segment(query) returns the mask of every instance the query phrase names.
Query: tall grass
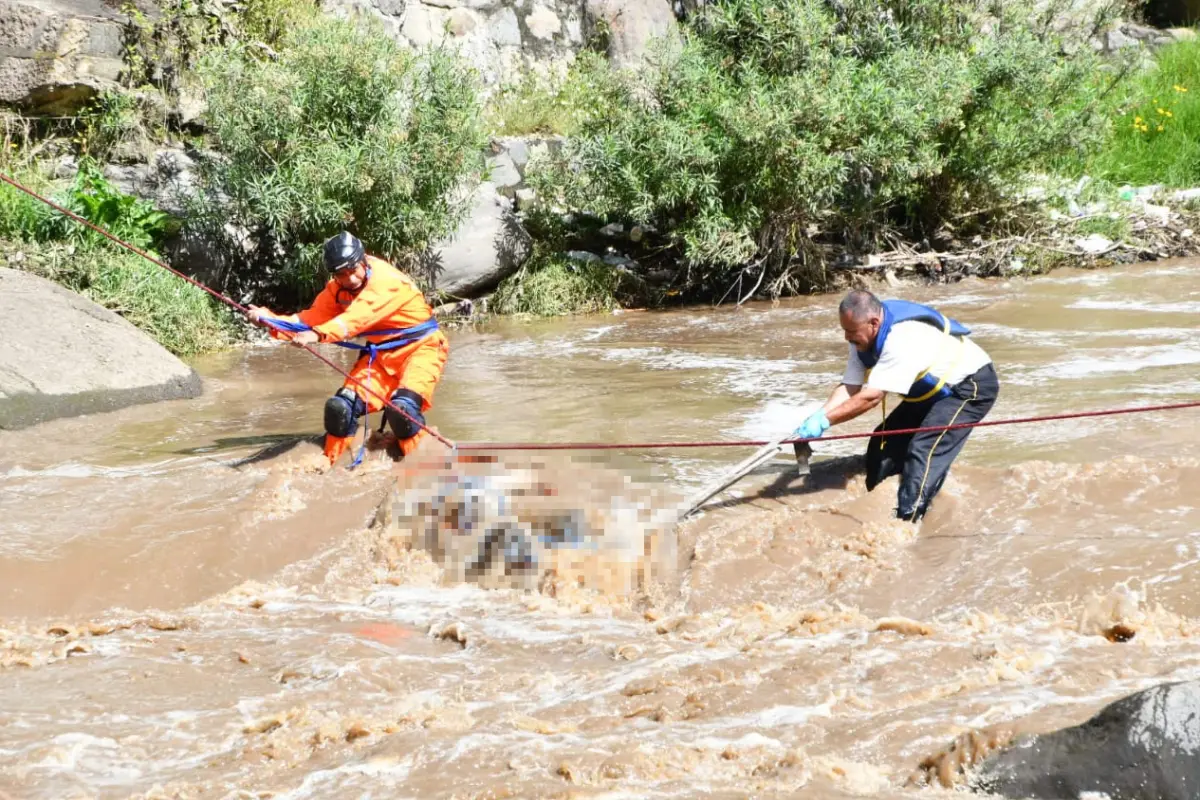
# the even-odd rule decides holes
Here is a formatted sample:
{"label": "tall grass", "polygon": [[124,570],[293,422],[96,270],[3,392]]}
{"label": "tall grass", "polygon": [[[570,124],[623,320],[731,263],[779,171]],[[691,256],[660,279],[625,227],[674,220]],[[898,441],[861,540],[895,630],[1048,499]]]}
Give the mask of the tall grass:
{"label": "tall grass", "polygon": [[[238,338],[238,328],[232,315],[203,292],[137,255],[103,246],[75,246],[60,242],[39,244],[20,264],[22,269],[53,281],[119,314],[176,355],[186,357],[230,347]],[[57,323],[47,320],[48,327]]]}
{"label": "tall grass", "polygon": [[[229,346],[238,336],[233,316],[217,305],[208,295],[139,256],[125,251],[41,202],[5,183],[0,188],[0,251],[21,252],[22,258],[15,261],[19,268],[54,281],[123,316],[176,355],[188,356]],[[165,216],[149,204],[120,193],[92,168],[85,166],[72,184],[57,185],[46,179],[34,164],[6,145],[6,156],[0,159],[0,170],[31,189],[47,196],[138,247],[151,248],[164,230]]]}
{"label": "tall grass", "polygon": [[545,317],[610,311],[619,305],[615,296],[620,283],[620,273],[603,262],[575,262],[556,255],[547,257],[535,256],[515,274],[502,282],[493,296],[492,309],[499,314],[520,314]]}
{"label": "tall grass", "polygon": [[1128,183],[1137,185],[1162,184],[1171,187],[1200,187],[1200,40],[1178,42],[1163,48],[1157,53],[1157,67],[1144,70],[1127,83],[1124,91],[1114,100],[1110,113],[1112,132],[1107,143],[1086,166],[1089,174],[1117,183]]}
{"label": "tall grass", "polygon": [[573,135],[587,117],[603,112],[606,95],[601,91],[607,79],[608,64],[602,55],[586,50],[580,53],[565,73],[541,73],[527,68],[514,79],[502,86],[489,100],[485,113],[485,122],[490,133],[514,136],[537,134],[550,135]]}

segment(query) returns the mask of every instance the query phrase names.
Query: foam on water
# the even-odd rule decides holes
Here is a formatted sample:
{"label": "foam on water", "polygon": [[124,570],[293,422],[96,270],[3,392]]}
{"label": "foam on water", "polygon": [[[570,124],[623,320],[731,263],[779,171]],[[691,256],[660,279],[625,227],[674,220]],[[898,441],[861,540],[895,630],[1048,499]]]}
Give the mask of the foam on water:
{"label": "foam on water", "polygon": [[1066,308],[1112,311],[1133,311],[1172,314],[1194,314],[1200,311],[1200,301],[1191,301],[1167,303],[1161,302],[1152,302],[1126,299],[1122,300],[1112,300],[1086,299],[1077,300]]}

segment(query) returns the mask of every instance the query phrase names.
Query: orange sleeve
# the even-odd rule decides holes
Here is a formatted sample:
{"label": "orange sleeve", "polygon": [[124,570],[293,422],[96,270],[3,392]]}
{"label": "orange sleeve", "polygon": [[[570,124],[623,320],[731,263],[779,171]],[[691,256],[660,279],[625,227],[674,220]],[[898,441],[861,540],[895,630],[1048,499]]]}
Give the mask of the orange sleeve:
{"label": "orange sleeve", "polygon": [[[278,319],[302,323],[312,328],[336,316],[341,311],[335,297],[334,290],[328,286],[317,295],[310,307],[295,314],[287,315],[271,315]],[[275,329],[269,329],[269,333],[273,338],[286,341],[292,340],[292,333]]]}
{"label": "orange sleeve", "polygon": [[317,296],[311,306],[295,315],[297,320],[315,329],[319,325],[323,324],[341,313],[341,308],[336,299],[336,289],[331,285],[327,285],[325,289]]}
{"label": "orange sleeve", "polygon": [[415,300],[423,302],[423,295],[413,286],[405,282],[390,282],[382,286],[369,284],[350,304],[342,313],[313,326],[324,342],[342,341],[350,339],[386,320],[396,318],[399,328],[411,323],[402,322],[404,315],[398,313],[407,305]]}

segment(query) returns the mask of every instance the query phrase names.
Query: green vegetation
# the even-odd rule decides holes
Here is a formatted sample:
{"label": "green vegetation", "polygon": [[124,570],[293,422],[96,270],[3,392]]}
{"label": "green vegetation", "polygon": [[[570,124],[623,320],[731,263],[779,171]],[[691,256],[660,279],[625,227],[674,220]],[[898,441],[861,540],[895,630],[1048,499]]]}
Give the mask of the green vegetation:
{"label": "green vegetation", "polygon": [[1115,183],[1139,185],[1162,184],[1170,187],[1189,188],[1200,186],[1200,41],[1193,40],[1174,43],[1163,48],[1157,54],[1157,68],[1142,70],[1114,96],[1108,111],[1112,126],[1112,136],[1092,159],[1083,159],[1075,167]]}
{"label": "green vegetation", "polygon": [[612,74],[603,88],[603,112],[586,117],[557,165],[539,176],[539,191],[568,209],[655,227],[683,264],[676,286],[695,294],[720,295],[749,262],[763,265],[771,292],[805,291],[824,282],[823,260],[813,255],[813,244],[833,241],[870,252],[886,234],[921,239],[964,212],[989,208],[1035,163],[1098,141],[1103,132],[1097,104],[1078,95],[1093,90],[1099,57],[1080,42],[1088,32],[1058,33],[1025,2],[1006,3],[985,32],[974,2],[848,0],[834,5],[820,0],[723,0],[697,14],[680,49],[661,52],[653,65],[632,77]]}
{"label": "green vegetation", "polygon": [[487,129],[495,134],[514,136],[545,134],[569,136],[575,134],[585,120],[603,113],[606,101],[610,99],[606,91],[609,85],[608,62],[603,56],[589,50],[581,52],[566,72],[545,74],[526,67],[516,79],[500,88],[491,99],[486,110]]}
{"label": "green vegetation", "polygon": [[[1096,53],[1089,42],[1099,27],[1130,8],[1120,0],[1090,16],[1071,6],[1085,0],[715,0],[689,10],[679,41],[662,42],[642,68],[614,71],[604,56],[603,29],[566,70],[528,68],[486,97],[467,64],[449,48],[404,51],[367,16],[344,22],[322,14],[319,0],[160,0],[161,14],[144,15],[129,3],[123,89],[101,95],[74,120],[23,121],[4,141],[4,169],[142,248],[157,249],[184,224],[215,256],[216,289],[284,309],[305,304],[323,280],[318,245],[344,228],[421,279],[429,247],[452,233],[466,212],[488,135],[561,135],[567,143],[535,158],[524,171],[539,199],[522,221],[535,240],[534,257],[499,287],[490,307],[501,313],[543,315],[606,311],[624,302],[713,300],[754,290],[775,296],[830,287],[832,257],[867,254],[905,242],[953,249],[973,239],[1007,239],[1028,274],[1071,259],[1069,237],[1097,234],[1118,242],[1136,238],[1118,198],[1125,184],[1200,187],[1200,42],[1188,41],[1160,49],[1151,68]],[[46,255],[25,265],[118,309],[180,354],[227,343],[232,328],[225,312],[176,278],[114,250],[110,244],[17,192],[0,187],[0,240],[46,245]],[[113,189],[93,163],[143,161],[166,141],[185,145],[199,165],[197,192],[180,221]],[[567,250],[600,250],[617,242],[643,266],[627,271],[564,256]],[[84,166],[70,186],[49,180],[47,166],[68,153]],[[613,222],[639,229],[636,243],[601,232]],[[1052,228],[1059,244],[1035,244],[1029,233]],[[1041,197],[1022,195],[1033,184]]]}
{"label": "green vegetation", "polygon": [[[120,248],[89,229],[69,219],[26,194],[4,184],[0,186],[0,239],[7,243],[5,249],[22,254],[18,267],[59,283],[124,316],[177,355],[186,356],[231,345],[237,334],[233,318],[205,293],[146,260]],[[36,191],[49,193],[54,201],[139,248],[152,250],[168,229],[167,215],[147,203],[117,191],[89,161],[82,164],[73,183],[58,188],[41,176],[32,165],[9,159],[2,170]]]}
{"label": "green vegetation", "polygon": [[359,235],[379,256],[410,265],[429,244],[451,233],[466,211],[467,193],[459,190],[482,166],[483,132],[475,85],[462,61],[439,48],[410,55],[376,28],[320,17],[283,33],[277,58],[262,59],[259,49],[238,41],[207,54],[200,67],[208,102],[207,119],[220,157],[204,161],[200,179],[205,192],[191,208],[195,223],[237,254],[241,244],[228,240],[229,225],[244,230],[257,247],[235,278],[247,285],[287,306],[305,302],[324,279],[319,266],[319,243],[343,227]]}
{"label": "green vegetation", "polygon": [[535,254],[519,271],[500,284],[492,299],[492,309],[501,314],[520,314],[538,316],[558,316],[580,313],[592,313],[610,311],[618,307],[617,294],[621,281],[621,273],[602,261],[574,261],[558,255],[544,256]]}

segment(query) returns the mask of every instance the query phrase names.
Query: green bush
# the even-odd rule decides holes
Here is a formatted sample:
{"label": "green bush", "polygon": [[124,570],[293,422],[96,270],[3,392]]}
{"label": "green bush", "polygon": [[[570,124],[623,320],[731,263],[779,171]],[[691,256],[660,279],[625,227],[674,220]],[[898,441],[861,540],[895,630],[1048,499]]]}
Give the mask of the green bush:
{"label": "green bush", "polygon": [[990,208],[1030,165],[1100,139],[1094,83],[1082,79],[1098,70],[1098,58],[1083,41],[1091,31],[1084,26],[1052,33],[1049,14],[1034,14],[1032,3],[977,4],[971,0],[717,0],[690,18],[680,47],[662,47],[649,65],[634,75],[611,74],[602,90],[604,112],[587,116],[557,162],[534,178],[543,197],[573,210],[652,227],[678,255],[687,272],[677,285],[720,294],[748,262],[769,271],[763,287],[774,293],[806,290],[824,282],[820,245],[833,242],[869,252],[890,231],[917,238],[930,235],[964,212]]}
{"label": "green bush", "polygon": [[320,10],[317,0],[241,0],[236,6],[240,39],[251,42],[260,42],[270,47],[277,47],[284,38],[287,31],[292,27],[310,22]]}
{"label": "green bush", "polygon": [[[17,262],[21,268],[54,281],[118,313],[177,355],[186,356],[229,346],[238,336],[234,318],[207,294],[139,256],[121,248],[77,222],[7,184],[0,184],[0,243],[11,242],[4,249],[21,250],[23,258]],[[102,176],[93,163],[83,162],[72,184],[58,189],[43,177],[36,165],[11,158],[4,166],[5,174],[141,249],[152,251],[169,224],[167,215],[145,202],[121,193]]]}
{"label": "green bush", "polygon": [[498,314],[524,314],[536,316],[558,316],[609,311],[617,307],[616,293],[619,287],[621,274],[612,267],[602,262],[576,262],[560,256],[543,257],[535,256],[516,273],[503,281],[492,297],[491,307]]}
{"label": "green bush", "polygon": [[1111,108],[1112,134],[1105,146],[1090,163],[1085,162],[1083,167],[1090,174],[1113,182],[1146,185],[1160,183],[1173,187],[1200,187],[1200,41],[1182,41],[1163,48],[1156,54],[1156,67],[1141,71],[1115,100]]}
{"label": "green bush", "polygon": [[319,243],[340,229],[348,229],[362,238],[370,252],[404,262],[453,230],[468,208],[468,182],[482,166],[483,137],[474,76],[464,63],[438,48],[416,55],[404,51],[377,28],[320,17],[284,32],[277,57],[264,59],[260,50],[238,43],[211,53],[200,67],[209,104],[208,119],[219,155],[201,164],[201,182],[204,192],[192,213],[217,236],[231,224],[246,231],[258,249],[248,258],[230,242],[239,262],[240,291],[251,290],[260,299],[293,306],[307,301],[320,282]]}
{"label": "green bush", "polygon": [[[8,173],[17,181],[107,231],[116,237],[140,249],[152,251],[169,227],[169,215],[147,202],[121,192],[104,177],[95,163],[86,159],[81,163],[70,186],[57,190],[33,164]],[[32,242],[67,241],[87,246],[96,246],[108,241],[105,237],[55,210],[46,204],[7,184],[0,186],[0,238]]]}
{"label": "green bush", "polygon": [[607,85],[607,61],[601,54],[584,50],[564,73],[543,73],[530,69],[522,70],[515,80],[501,87],[489,101],[485,116],[488,130],[496,134],[515,136],[534,134],[573,135],[584,120],[604,111],[605,89]]}
{"label": "green bush", "polygon": [[[104,177],[95,163],[85,159],[80,165],[72,185],[58,196],[59,204],[103,229],[117,238],[140,249],[153,251],[167,231],[170,220],[169,214],[156,208],[153,204],[121,192]],[[91,247],[105,243],[107,239],[95,231],[57,212],[53,212],[40,238],[74,241]]]}
{"label": "green bush", "polygon": [[[0,185],[0,239],[23,241],[35,241],[49,237],[49,230],[54,224],[52,217],[56,212],[37,200],[5,183]],[[35,167],[21,165],[3,165],[5,174],[24,185],[44,195],[50,185]]]}

